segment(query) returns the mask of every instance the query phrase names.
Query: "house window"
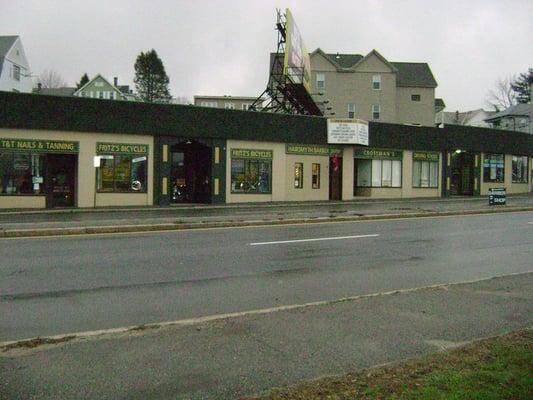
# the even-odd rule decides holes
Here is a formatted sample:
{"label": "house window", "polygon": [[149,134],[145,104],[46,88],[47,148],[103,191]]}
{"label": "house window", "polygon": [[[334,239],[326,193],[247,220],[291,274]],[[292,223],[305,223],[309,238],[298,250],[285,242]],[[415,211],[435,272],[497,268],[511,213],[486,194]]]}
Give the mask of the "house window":
{"label": "house window", "polygon": [[483,174],[484,182],[504,182],[504,154],[485,154],[483,164]]}
{"label": "house window", "polygon": [[375,90],[381,90],[381,75],[373,75],[372,80],[372,88]]}
{"label": "house window", "polygon": [[202,108],[203,107],[217,108],[218,107],[218,103],[217,102],[207,101],[202,101],[201,104]]}
{"label": "house window", "polygon": [[97,87],[102,87],[104,86],[104,82],[100,81],[96,81],[94,85]]}
{"label": "house window", "polygon": [[411,96],[411,100],[414,101],[419,102],[421,101],[421,97],[420,94],[412,94]]}
{"label": "house window", "polygon": [[247,109],[248,111],[251,106],[251,103],[243,103],[242,106],[242,110],[246,111]]}
{"label": "house window", "polygon": [[99,98],[102,99],[104,98],[104,92],[102,91],[100,92],[99,93]]}
{"label": "house window", "polygon": [[348,103],[347,106],[348,118],[350,119],[354,119],[355,117],[355,104],[353,103]]}
{"label": "house window", "polygon": [[20,67],[16,65],[14,65],[13,68],[13,78],[18,81],[20,81],[21,71]]}
{"label": "house window", "polygon": [[512,156],[512,183],[528,183],[528,156]]}
{"label": "house window", "polygon": [[439,165],[438,161],[413,161],[413,187],[418,188],[438,188],[438,175]]}
{"label": "house window", "polygon": [[146,193],[147,189],[147,154],[102,154],[100,157],[100,164],[98,171],[97,188],[99,192],[139,192]]}
{"label": "house window", "polygon": [[271,194],[272,151],[240,149],[233,149],[231,161],[231,193],[262,194]]}
{"label": "house window", "polygon": [[320,92],[325,90],[325,74],[321,73],[317,73],[316,76],[316,90]]}
{"label": "house window", "polygon": [[295,163],[294,172],[294,187],[298,189],[302,189],[303,187],[303,163]]}
{"label": "house window", "polygon": [[380,118],[380,105],[373,105],[372,108],[372,118],[375,120],[379,120]]}
{"label": "house window", "polygon": [[225,109],[235,109],[235,104],[231,102],[226,102],[224,106]]}
{"label": "house window", "polygon": [[320,164],[318,163],[313,163],[312,166],[312,188],[315,189],[320,189]]}
{"label": "house window", "polygon": [[109,99],[114,100],[115,98],[115,94],[114,92],[110,92],[109,95]]}

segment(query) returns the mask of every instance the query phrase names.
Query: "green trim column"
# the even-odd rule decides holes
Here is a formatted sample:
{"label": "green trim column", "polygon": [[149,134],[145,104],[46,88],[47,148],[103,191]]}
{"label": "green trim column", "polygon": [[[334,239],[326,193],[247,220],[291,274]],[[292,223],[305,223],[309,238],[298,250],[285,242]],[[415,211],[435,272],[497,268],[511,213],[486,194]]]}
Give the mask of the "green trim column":
{"label": "green trim column", "polygon": [[451,197],[451,159],[452,151],[443,151],[442,174],[442,197]]}
{"label": "green trim column", "polygon": [[482,162],[481,153],[473,153],[474,155],[474,162],[473,173],[474,177],[473,188],[473,195],[476,196],[480,196],[481,178],[481,170]]}
{"label": "green trim column", "polygon": [[154,190],[153,194],[154,196],[154,205],[170,205],[170,196],[168,184],[170,172],[170,147],[169,138],[162,136],[156,136],[154,142],[154,180],[153,184]]}
{"label": "green trim column", "polygon": [[226,201],[226,140],[225,139],[213,139],[212,147],[212,157],[211,180],[212,184],[211,197],[211,203],[218,204],[227,202]]}

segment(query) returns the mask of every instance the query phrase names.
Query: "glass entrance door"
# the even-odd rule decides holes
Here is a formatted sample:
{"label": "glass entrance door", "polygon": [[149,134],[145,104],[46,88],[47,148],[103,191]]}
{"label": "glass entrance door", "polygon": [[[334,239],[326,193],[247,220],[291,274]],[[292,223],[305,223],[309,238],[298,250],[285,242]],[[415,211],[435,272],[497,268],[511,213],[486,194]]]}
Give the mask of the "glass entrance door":
{"label": "glass entrance door", "polygon": [[77,164],[77,155],[65,154],[48,154],[46,158],[46,174],[45,185],[47,205],[48,208],[61,207],[75,207],[75,201],[76,174]]}

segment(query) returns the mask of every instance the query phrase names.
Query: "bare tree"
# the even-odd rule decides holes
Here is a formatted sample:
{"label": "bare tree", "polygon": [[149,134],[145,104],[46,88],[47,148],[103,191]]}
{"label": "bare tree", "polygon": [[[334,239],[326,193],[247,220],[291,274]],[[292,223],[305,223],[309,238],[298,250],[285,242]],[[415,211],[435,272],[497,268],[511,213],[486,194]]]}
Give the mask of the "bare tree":
{"label": "bare tree", "polygon": [[512,89],[512,84],[516,79],[512,76],[505,78],[500,78],[496,81],[495,88],[490,90],[487,95],[487,99],[486,103],[497,111],[501,111],[508,108],[513,105],[517,104],[517,96],[516,92]]}
{"label": "bare tree", "polygon": [[67,85],[63,78],[56,71],[52,70],[44,70],[39,76],[38,81],[42,86],[44,88],[57,88],[64,87]]}

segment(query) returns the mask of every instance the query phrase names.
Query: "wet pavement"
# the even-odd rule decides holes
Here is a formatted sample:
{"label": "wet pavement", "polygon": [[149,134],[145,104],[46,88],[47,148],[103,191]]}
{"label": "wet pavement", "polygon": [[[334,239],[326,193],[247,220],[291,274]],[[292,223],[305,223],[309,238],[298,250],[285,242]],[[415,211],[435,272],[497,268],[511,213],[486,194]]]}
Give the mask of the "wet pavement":
{"label": "wet pavement", "polygon": [[209,205],[183,205],[160,208],[145,208],[99,209],[95,210],[85,209],[59,210],[28,210],[20,212],[0,212],[0,230],[18,229],[132,225],[222,222],[279,221],[296,219],[354,217],[358,216],[447,212],[457,212],[473,210],[509,209],[515,207],[533,207],[533,194],[508,196],[507,206],[489,206],[487,197],[472,197],[437,199],[403,200],[361,200],[346,202],[317,202]]}
{"label": "wet pavement", "polygon": [[273,388],[327,375],[342,374],[358,369],[439,351],[443,345],[452,346],[479,338],[497,335],[533,326],[533,274],[529,273],[470,283],[355,299],[350,301],[305,307],[259,315],[249,315],[179,327],[171,327],[69,342],[35,349],[0,352],[0,398],[63,399],[236,399],[242,396],[258,394]]}

